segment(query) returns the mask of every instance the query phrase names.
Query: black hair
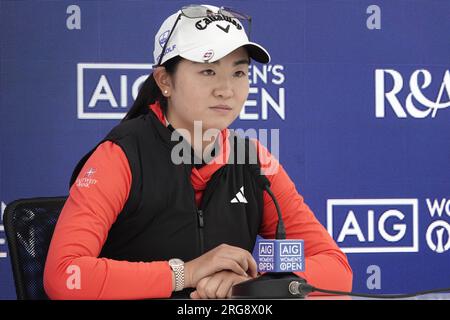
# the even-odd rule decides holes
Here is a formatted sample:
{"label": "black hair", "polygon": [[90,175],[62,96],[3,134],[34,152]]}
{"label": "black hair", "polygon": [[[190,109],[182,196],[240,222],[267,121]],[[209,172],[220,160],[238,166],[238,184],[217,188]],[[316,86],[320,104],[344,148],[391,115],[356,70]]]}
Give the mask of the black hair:
{"label": "black hair", "polygon": [[[151,73],[142,85],[137,96],[137,97],[132,106],[125,116],[121,122],[135,118],[143,114],[148,113],[149,109],[149,105],[159,101],[164,114],[166,114],[167,108],[167,98],[163,95],[154,78],[153,73]],[[163,63],[167,73],[171,76],[175,74],[177,67],[179,63],[182,59],[179,55]]]}

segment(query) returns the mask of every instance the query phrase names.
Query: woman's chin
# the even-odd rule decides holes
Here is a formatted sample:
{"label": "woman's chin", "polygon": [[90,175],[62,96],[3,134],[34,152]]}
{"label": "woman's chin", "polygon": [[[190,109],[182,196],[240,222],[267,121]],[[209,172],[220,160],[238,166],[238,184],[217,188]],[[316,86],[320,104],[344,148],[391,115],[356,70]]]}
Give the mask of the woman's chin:
{"label": "woman's chin", "polygon": [[232,122],[226,121],[227,122],[221,121],[219,122],[208,122],[204,124],[204,128],[203,129],[204,131],[209,130],[216,130],[221,131],[228,127],[231,123]]}

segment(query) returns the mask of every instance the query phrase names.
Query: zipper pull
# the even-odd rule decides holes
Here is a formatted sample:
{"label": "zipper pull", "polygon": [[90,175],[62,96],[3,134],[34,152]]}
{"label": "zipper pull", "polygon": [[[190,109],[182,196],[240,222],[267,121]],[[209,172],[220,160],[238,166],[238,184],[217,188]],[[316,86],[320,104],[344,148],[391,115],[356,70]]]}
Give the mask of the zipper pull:
{"label": "zipper pull", "polygon": [[201,210],[197,210],[198,216],[199,227],[203,228],[204,226],[204,222],[203,211]]}

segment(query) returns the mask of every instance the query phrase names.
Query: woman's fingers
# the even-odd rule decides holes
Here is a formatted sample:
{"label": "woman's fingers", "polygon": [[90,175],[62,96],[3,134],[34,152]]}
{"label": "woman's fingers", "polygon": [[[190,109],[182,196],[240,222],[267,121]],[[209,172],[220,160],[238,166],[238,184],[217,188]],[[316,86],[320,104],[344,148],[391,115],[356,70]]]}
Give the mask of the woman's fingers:
{"label": "woman's fingers", "polygon": [[206,281],[203,283],[200,282],[201,289],[200,292],[200,296],[204,298],[213,299],[214,299],[218,298],[217,293],[217,292],[220,287],[223,280],[223,277],[213,275],[213,276],[209,277],[208,281]]}
{"label": "woman's fingers", "polygon": [[231,297],[231,291],[233,284],[231,277],[226,277],[228,278],[223,279],[220,286],[217,290],[216,293],[216,297],[222,299]]}
{"label": "woman's fingers", "polygon": [[247,277],[240,276],[230,271],[221,271],[211,276],[204,278],[199,281],[195,291],[191,293],[190,297],[193,299],[218,299],[227,298],[231,297],[231,294],[233,285],[250,279]]}
{"label": "woman's fingers", "polygon": [[247,275],[246,270],[242,268],[242,266],[235,261],[227,259],[223,259],[219,261],[217,265],[217,270],[214,272],[218,272],[224,270],[228,270],[232,271],[237,274],[242,276],[246,276]]}
{"label": "woman's fingers", "polygon": [[202,279],[197,283],[196,290],[198,296],[200,299],[204,299],[208,298],[208,297],[205,290],[206,290],[206,285],[209,281],[211,277],[207,277]]}
{"label": "woman's fingers", "polygon": [[221,271],[226,270],[232,271],[238,275],[245,276],[249,275],[254,278],[257,275],[256,264],[255,260],[249,252],[241,248],[228,245],[222,244],[199,257],[185,264],[186,281],[186,285],[190,287],[197,287],[197,283],[202,279]]}
{"label": "woman's fingers", "polygon": [[224,245],[224,254],[226,258],[232,259],[236,261],[249,276],[255,277],[257,274],[257,266],[256,262],[253,257],[248,251],[241,248],[227,245]]}

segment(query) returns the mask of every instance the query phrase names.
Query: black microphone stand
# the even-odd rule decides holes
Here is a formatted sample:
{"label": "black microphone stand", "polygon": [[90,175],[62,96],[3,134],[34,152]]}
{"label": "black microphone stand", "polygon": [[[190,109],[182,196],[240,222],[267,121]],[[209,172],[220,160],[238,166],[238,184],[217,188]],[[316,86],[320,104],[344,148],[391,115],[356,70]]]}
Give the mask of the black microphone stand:
{"label": "black microphone stand", "polygon": [[264,299],[268,298],[272,299],[305,298],[309,292],[299,290],[299,283],[306,284],[306,280],[291,272],[289,273],[266,273],[255,279],[248,280],[240,283],[233,286],[232,291],[232,298],[239,299],[256,299],[254,298]]}

